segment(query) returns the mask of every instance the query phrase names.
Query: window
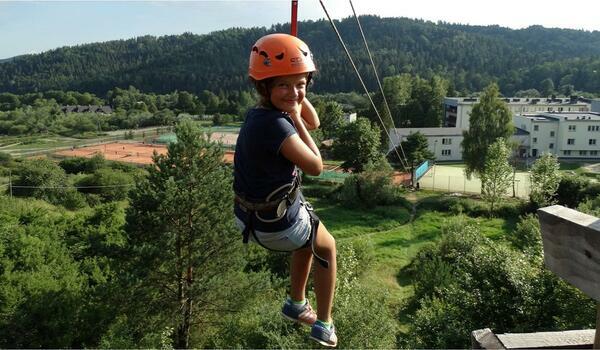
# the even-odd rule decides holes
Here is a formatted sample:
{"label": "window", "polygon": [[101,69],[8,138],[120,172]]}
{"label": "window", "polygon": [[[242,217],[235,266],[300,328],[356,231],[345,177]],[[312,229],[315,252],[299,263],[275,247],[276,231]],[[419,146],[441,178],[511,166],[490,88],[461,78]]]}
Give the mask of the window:
{"label": "window", "polygon": [[569,150],[564,150],[563,153],[563,155],[567,156],[571,155],[571,151]]}
{"label": "window", "polygon": [[595,131],[600,131],[600,125],[596,125],[595,128],[594,132]]}
{"label": "window", "polygon": [[596,145],[596,139],[589,139],[589,145]]}
{"label": "window", "polygon": [[549,149],[553,149],[554,147],[554,143],[550,143],[549,145]]}
{"label": "window", "polygon": [[550,137],[554,137],[555,136],[555,132],[554,131],[550,131]]}
{"label": "window", "polygon": [[571,131],[576,131],[576,125],[568,125],[568,130]]}
{"label": "window", "polygon": [[442,144],[447,145],[453,144],[452,143],[452,139],[450,138],[442,138]]}
{"label": "window", "polygon": [[534,137],[532,142],[535,143],[537,143],[537,139],[538,138]]}
{"label": "window", "polygon": [[451,154],[451,150],[449,149],[445,149],[443,150],[442,151],[442,156],[450,156]]}
{"label": "window", "polygon": [[597,151],[593,150],[595,151],[590,151],[590,155],[593,156],[597,156],[598,155],[598,151]]}
{"label": "window", "polygon": [[533,130],[535,131],[539,131],[539,125],[534,125]]}
{"label": "window", "polygon": [[595,127],[591,125],[588,125],[588,131],[594,131]]}
{"label": "window", "polygon": [[579,155],[581,156],[585,156],[587,155],[587,151],[585,150],[581,150],[583,151],[579,151]]}
{"label": "window", "polygon": [[568,139],[567,142],[568,145],[574,145],[575,143],[575,139]]}
{"label": "window", "polygon": [[559,107],[558,110],[560,112],[564,111],[563,110],[563,107]]}
{"label": "window", "polygon": [[549,112],[553,111],[553,107],[548,107],[547,110]]}

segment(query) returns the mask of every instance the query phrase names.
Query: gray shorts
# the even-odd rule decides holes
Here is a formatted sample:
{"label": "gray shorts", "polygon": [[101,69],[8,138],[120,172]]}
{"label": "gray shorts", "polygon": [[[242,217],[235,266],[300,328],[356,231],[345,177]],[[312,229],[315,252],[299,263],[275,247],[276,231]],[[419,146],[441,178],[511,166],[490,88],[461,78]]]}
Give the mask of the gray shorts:
{"label": "gray shorts", "polygon": [[[306,208],[305,204],[301,202],[298,214],[298,220],[289,228],[285,230],[276,232],[264,232],[255,230],[255,234],[262,245],[270,249],[281,251],[293,251],[304,246],[310,237],[311,229],[311,225],[310,216]],[[238,228],[243,231],[246,225],[239,218],[235,217],[235,221]],[[256,243],[252,234],[250,234],[250,240]]]}

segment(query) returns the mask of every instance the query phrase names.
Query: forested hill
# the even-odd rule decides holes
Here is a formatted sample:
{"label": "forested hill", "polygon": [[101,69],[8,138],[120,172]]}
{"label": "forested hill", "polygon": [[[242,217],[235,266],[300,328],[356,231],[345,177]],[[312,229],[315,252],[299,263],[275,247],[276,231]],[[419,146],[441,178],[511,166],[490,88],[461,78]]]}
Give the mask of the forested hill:
{"label": "forested hill", "polygon": [[[535,26],[520,30],[513,30],[496,26],[471,26],[428,22],[403,18],[381,18],[374,16],[363,16],[361,22],[381,75],[388,76],[403,73],[417,74],[426,78],[437,73],[449,79],[458,92],[479,91],[492,80],[497,80],[504,95],[531,88],[546,91],[551,79],[552,89],[568,88],[600,94],[600,31],[591,32],[561,29],[551,29]],[[0,62],[0,91],[22,93],[55,89],[84,91],[104,95],[109,89],[132,85],[146,92],[166,93],[177,89],[198,93],[206,89],[215,92],[231,90],[246,90],[249,86],[246,78],[247,60],[252,43],[259,37],[269,32],[288,32],[288,25],[277,25],[270,28],[230,29],[205,35],[186,34],[158,37],[146,36],[132,39],[65,47],[34,55],[24,55]],[[360,91],[360,86],[328,22],[323,20],[299,23],[300,35],[313,50],[320,72],[312,89],[316,92]],[[372,90],[376,86],[354,17],[339,21],[339,29]]]}

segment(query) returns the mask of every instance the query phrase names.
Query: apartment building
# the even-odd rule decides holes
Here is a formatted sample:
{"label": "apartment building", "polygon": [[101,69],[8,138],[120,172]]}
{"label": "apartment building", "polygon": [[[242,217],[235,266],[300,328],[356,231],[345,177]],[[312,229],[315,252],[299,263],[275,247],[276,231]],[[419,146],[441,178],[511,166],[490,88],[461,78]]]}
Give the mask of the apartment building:
{"label": "apartment building", "polygon": [[398,128],[396,129],[390,129],[390,135],[391,141],[388,145],[388,153],[393,151],[393,147],[406,139],[410,134],[419,132],[427,138],[428,142],[428,148],[434,155],[437,161],[462,161],[462,152],[461,143],[463,139],[463,130],[458,128]]}
{"label": "apartment building", "polygon": [[[580,98],[574,96],[570,98],[520,98],[514,97],[501,99],[508,104],[508,107],[514,115],[549,112],[590,112],[591,100]],[[474,105],[480,102],[478,98],[448,97],[444,99],[444,127],[454,127],[466,130],[469,128],[469,122],[470,114]],[[600,102],[598,108],[600,108]]]}
{"label": "apartment building", "polygon": [[600,113],[590,112],[557,112],[549,113],[543,113],[520,115],[515,115],[513,119],[515,126],[529,133],[529,146],[522,156],[537,157],[544,153],[551,153],[562,159],[577,158],[596,159],[600,158]]}

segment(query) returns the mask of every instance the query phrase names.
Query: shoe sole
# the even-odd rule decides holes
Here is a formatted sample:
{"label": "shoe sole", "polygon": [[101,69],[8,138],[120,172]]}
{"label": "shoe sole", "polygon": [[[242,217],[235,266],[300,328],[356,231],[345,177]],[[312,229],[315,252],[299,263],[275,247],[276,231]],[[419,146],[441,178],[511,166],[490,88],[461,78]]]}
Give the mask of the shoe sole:
{"label": "shoe sole", "polygon": [[311,339],[326,347],[335,347],[337,346],[337,342],[333,344],[326,342],[311,335],[310,338]]}
{"label": "shoe sole", "polygon": [[312,324],[309,324],[301,321],[297,319],[291,317],[282,312],[281,311],[281,315],[288,320],[295,323],[306,326],[312,326]]}

